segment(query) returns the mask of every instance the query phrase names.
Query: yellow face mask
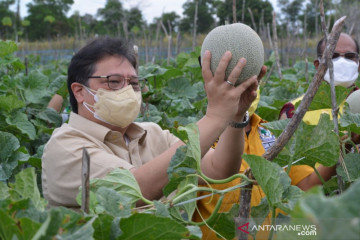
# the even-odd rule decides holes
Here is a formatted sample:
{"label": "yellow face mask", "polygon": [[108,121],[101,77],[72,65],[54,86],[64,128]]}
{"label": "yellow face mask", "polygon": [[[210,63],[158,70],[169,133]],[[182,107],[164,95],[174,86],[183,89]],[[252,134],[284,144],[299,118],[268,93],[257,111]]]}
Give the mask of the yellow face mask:
{"label": "yellow face mask", "polygon": [[257,108],[258,104],[260,100],[260,90],[258,87],[257,92],[257,96],[256,98],[252,103],[248,110],[249,114],[249,116],[252,116],[255,112]]}
{"label": "yellow face mask", "polygon": [[[135,92],[132,87],[129,85],[121,89],[114,91],[105,90],[100,88],[96,91],[96,95],[93,94],[91,89],[85,87],[88,92],[94,96],[95,103],[93,106],[88,104],[84,102],[83,103],[88,110],[94,114],[94,117],[102,121],[118,127],[125,128],[135,120],[139,113],[142,100],[141,93],[140,91]],[[90,111],[89,106],[93,108],[96,111]]]}

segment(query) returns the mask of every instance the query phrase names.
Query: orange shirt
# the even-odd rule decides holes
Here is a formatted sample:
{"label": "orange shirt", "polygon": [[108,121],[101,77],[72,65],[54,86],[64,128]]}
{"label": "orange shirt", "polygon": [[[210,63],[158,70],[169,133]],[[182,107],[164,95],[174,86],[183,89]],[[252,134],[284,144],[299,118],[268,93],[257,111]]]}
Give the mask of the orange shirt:
{"label": "orange shirt", "polygon": [[[257,115],[253,114],[250,122],[251,130],[248,136],[245,133],[245,141],[244,152],[248,154],[263,155],[265,152],[263,142],[270,142],[264,144],[266,148],[270,147],[273,136],[268,130],[261,127],[261,123],[266,122]],[[292,186],[297,184],[314,171],[310,166],[304,165],[296,165],[291,167],[289,175]],[[197,206],[203,218],[206,219],[211,215],[220,196],[216,194],[211,197],[202,199],[197,202]],[[240,189],[236,190],[225,194],[222,204],[218,212],[228,212],[231,208],[233,204],[239,203],[240,195]],[[252,191],[251,206],[257,206],[265,195],[260,186],[258,185],[254,185]],[[239,178],[225,184],[212,184],[211,187],[215,189],[221,190],[240,184],[240,180]],[[205,225],[201,227],[203,235],[203,239],[218,239],[215,233],[206,226]],[[243,159],[239,173],[243,173],[249,166]],[[267,232],[258,232],[257,239],[267,239]],[[195,211],[193,219],[197,222],[201,222],[202,220],[198,212]],[[270,224],[271,215],[269,215],[263,224]],[[208,194],[208,192],[202,192],[198,194],[200,196]],[[258,236],[261,234],[266,234],[266,236]]]}

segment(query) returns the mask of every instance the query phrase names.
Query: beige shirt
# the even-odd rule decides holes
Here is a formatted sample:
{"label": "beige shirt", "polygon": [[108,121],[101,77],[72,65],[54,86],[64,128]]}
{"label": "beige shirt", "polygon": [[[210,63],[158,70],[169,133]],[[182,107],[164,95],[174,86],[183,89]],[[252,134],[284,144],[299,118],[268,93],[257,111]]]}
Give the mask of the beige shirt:
{"label": "beige shirt", "polygon": [[44,149],[42,160],[42,185],[44,197],[48,200],[50,206],[63,206],[75,208],[79,207],[75,199],[81,185],[81,172],[83,147],[85,147],[89,153],[90,157],[90,178],[99,178],[103,177],[112,170],[116,168],[121,167],[126,169],[137,168],[156,157],[169,148],[179,140],[167,130],[163,130],[157,124],[148,122],[140,123],[132,123],[127,130],[126,134],[129,138],[128,147],[120,132],[114,131],[87,119],[75,113],[70,113],[69,124],[64,124],[59,128],[55,129],[50,139]]}

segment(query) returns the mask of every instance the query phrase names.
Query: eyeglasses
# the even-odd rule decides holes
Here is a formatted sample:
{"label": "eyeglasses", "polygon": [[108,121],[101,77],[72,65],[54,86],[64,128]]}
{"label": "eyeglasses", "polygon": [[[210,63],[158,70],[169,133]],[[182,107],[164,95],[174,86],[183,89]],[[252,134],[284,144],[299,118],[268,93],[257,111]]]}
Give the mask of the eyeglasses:
{"label": "eyeglasses", "polygon": [[[349,52],[343,53],[334,52],[332,58],[332,59],[336,59],[336,58],[340,57],[340,56],[350,60],[357,61],[359,60],[359,56],[358,53],[353,52]],[[322,57],[322,55],[319,55],[319,57]]]}
{"label": "eyeglasses", "polygon": [[145,78],[141,78],[136,76],[134,76],[127,78],[123,76],[119,75],[110,75],[108,76],[90,76],[87,78],[106,78],[107,80],[108,87],[113,90],[118,90],[124,87],[125,85],[125,83],[132,86],[135,92],[136,91],[142,91],[140,90],[144,87],[147,80]]}

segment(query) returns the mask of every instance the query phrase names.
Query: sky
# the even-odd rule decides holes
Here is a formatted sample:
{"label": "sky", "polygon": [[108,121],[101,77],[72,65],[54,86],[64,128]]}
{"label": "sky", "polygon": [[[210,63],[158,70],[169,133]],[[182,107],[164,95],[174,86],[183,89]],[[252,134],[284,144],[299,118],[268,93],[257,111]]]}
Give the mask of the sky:
{"label": "sky", "polygon": [[[132,7],[137,7],[142,10],[144,18],[147,22],[147,23],[151,23],[155,17],[160,17],[163,12],[170,12],[174,11],[182,17],[182,13],[183,11],[182,6],[187,0],[121,0],[125,9],[129,9]],[[98,9],[104,7],[106,0],[75,0],[69,13],[70,16],[75,11],[79,11],[80,15],[88,14],[95,15]],[[21,5],[20,6],[21,17],[27,16],[27,9],[26,4],[33,1],[29,0],[20,0]],[[277,0],[270,0],[275,8]],[[13,5],[11,10],[15,10],[15,5]]]}

